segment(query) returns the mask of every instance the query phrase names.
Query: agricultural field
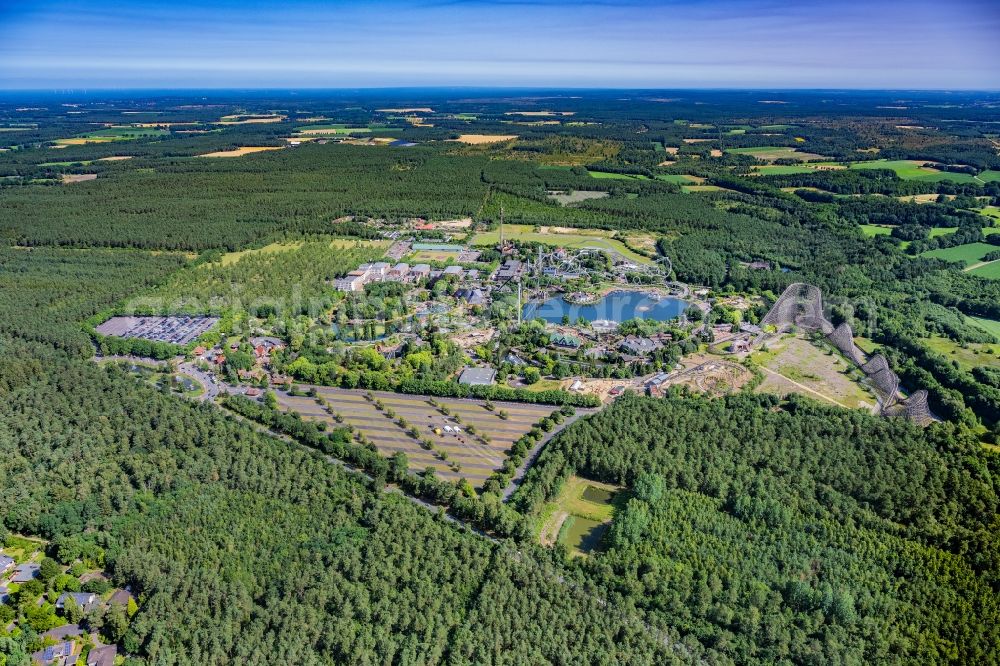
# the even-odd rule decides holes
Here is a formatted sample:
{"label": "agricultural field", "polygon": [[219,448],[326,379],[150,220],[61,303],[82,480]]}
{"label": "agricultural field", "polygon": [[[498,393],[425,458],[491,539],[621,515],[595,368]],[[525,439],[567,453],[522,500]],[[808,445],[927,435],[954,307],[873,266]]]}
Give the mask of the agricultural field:
{"label": "agricultural field", "polygon": [[805,173],[812,173],[817,171],[840,170],[847,168],[842,165],[830,162],[815,163],[791,165],[778,165],[772,164],[753,167],[752,173],[759,175],[787,175]]}
{"label": "agricultural field", "polygon": [[1000,261],[992,261],[978,264],[973,264],[972,267],[967,268],[968,273],[975,276],[987,279],[1000,279]]}
{"label": "agricultural field", "polygon": [[611,172],[588,170],[589,175],[593,178],[598,179],[625,180],[650,180],[647,176],[640,174],[632,174]]}
{"label": "agricultural field", "polygon": [[[512,225],[504,225],[504,237],[510,239],[514,239],[573,249],[595,249],[617,253],[634,262],[647,265],[652,264],[651,260],[633,251],[617,239],[603,235],[598,232],[584,234],[574,230],[569,230],[565,233],[551,231],[558,228],[539,227],[539,231],[535,231],[536,227],[525,225]],[[499,230],[475,234],[470,244],[478,246],[492,246],[499,243]]]}
{"label": "agricultural field", "polygon": [[[466,479],[476,488],[481,487],[488,477],[504,463],[509,447],[539,421],[553,413],[555,407],[514,403],[495,403],[493,411],[487,409],[485,401],[433,398],[437,403],[447,408],[448,416],[432,405],[426,396],[378,392],[373,393],[374,400],[369,400],[363,391],[314,386],[317,397],[327,402],[325,407],[315,399],[281,394],[277,398],[282,409],[298,412],[305,419],[326,422],[331,428],[338,425],[335,415],[373,442],[380,453],[388,457],[397,452],[405,452],[411,468],[416,472],[432,467],[439,477],[451,480]],[[434,449],[428,449],[410,433],[415,428],[420,437],[431,440]],[[475,435],[469,432],[469,425],[475,428]],[[484,443],[483,434],[490,440]]]}
{"label": "agricultural field", "polygon": [[766,376],[756,391],[781,395],[796,393],[846,408],[861,408],[874,411],[878,405],[875,396],[860,383],[863,373],[832,348],[822,349],[804,338],[792,335],[786,335],[779,339],[767,340],[767,351],[754,352],[751,356]]}
{"label": "agricultural field", "polygon": [[466,144],[474,145],[496,143],[507,142],[518,138],[518,135],[498,135],[476,134],[461,134],[455,141]]}
{"label": "agricultural field", "polygon": [[886,169],[894,171],[901,178],[909,180],[936,181],[948,180],[960,183],[967,183],[976,182],[975,178],[969,174],[944,172],[933,168],[923,166],[929,162],[921,160],[876,160],[851,163],[848,168],[853,169]]}
{"label": "agricultural field", "polygon": [[249,154],[268,151],[281,150],[281,147],[267,146],[244,146],[230,150],[216,151],[199,155],[199,157],[214,158],[240,157]]}
{"label": "agricultural field", "polygon": [[702,184],[705,180],[705,178],[683,174],[662,174],[655,176],[657,180],[668,182],[680,185],[695,185]]}
{"label": "agricultural field", "polygon": [[947,261],[964,263],[966,267],[979,263],[986,254],[1000,249],[1000,247],[985,243],[970,243],[948,248],[932,250],[922,253],[921,256],[942,259]]}
{"label": "agricultural field", "polygon": [[303,135],[344,135],[365,133],[369,133],[373,130],[369,127],[354,127],[344,124],[322,124],[318,125],[309,125],[296,127],[294,131]]}
{"label": "agricultural field", "polygon": [[539,540],[542,545],[552,546],[558,543],[569,549],[570,554],[576,557],[583,557],[600,547],[600,542],[612,521],[616,506],[622,506],[628,495],[619,487],[571,475],[564,483],[557,497],[542,507],[539,518]]}
{"label": "agricultural field", "polygon": [[764,161],[771,162],[781,159],[791,159],[805,161],[829,160],[829,157],[823,155],[801,151],[793,147],[763,146],[765,147],[734,148],[726,151],[735,154],[749,155],[755,158]]}

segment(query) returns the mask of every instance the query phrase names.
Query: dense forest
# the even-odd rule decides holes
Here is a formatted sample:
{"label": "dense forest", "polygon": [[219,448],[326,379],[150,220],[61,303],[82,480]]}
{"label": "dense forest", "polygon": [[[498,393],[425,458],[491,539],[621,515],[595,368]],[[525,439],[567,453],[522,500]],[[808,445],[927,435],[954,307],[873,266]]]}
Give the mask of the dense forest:
{"label": "dense forest", "polygon": [[556,438],[514,499],[521,511],[534,512],[573,473],[631,488],[632,497],[616,517],[604,551],[580,567],[587,576],[614,589],[627,590],[636,605],[732,657],[738,663],[790,661],[798,663],[839,660],[867,663],[971,663],[996,657],[1000,544],[998,537],[997,455],[982,456],[977,441],[946,423],[923,430],[906,422],[833,409],[794,396],[785,404],[772,397],[742,395],[717,400],[677,393],[663,400],[627,397]]}
{"label": "dense forest", "polygon": [[[352,94],[297,99],[295,109],[265,93],[199,100],[176,97],[124,100],[86,96],[70,115],[57,97],[0,100],[0,218],[0,529],[48,538],[48,555],[66,564],[80,557],[103,562],[115,584],[132,584],[141,608],[121,645],[136,664],[271,663],[328,664],[995,663],[1000,636],[997,456],[980,445],[1000,436],[1000,377],[988,367],[965,368],[925,344],[934,335],[964,346],[996,341],[969,317],[1000,319],[1000,284],[922,252],[997,239],[983,206],[1000,204],[991,96],[918,94],[903,119],[878,92],[846,95],[833,105],[812,93],[786,93],[781,107],[760,108],[751,92],[684,93],[669,97],[641,92],[516,98],[516,106],[565,109],[575,114],[551,125],[510,119],[511,99]],[[660,399],[627,396],[554,438],[509,504],[499,501],[513,462],[479,495],[407,470],[405,458],[384,459],[337,427],[327,432],[245,398],[227,401],[228,410],[182,401],[93,360],[92,318],[136,302],[226,312],[233,296],[284,323],[298,358],[273,361],[301,381],[436,395],[565,403],[566,392],[463,386],[444,380],[461,365],[454,345],[430,335],[431,351],[405,350],[397,368],[377,354],[348,351],[330,322],[309,339],[301,316],[313,301],[347,320],[366,306],[327,290],[326,282],[376,255],[365,220],[470,218],[494,226],[502,211],[507,223],[647,232],[671,261],[675,278],[722,293],[753,293],[767,306],[792,281],[820,286],[833,323],[848,323],[885,354],[908,390],[927,389],[938,422],[928,428],[820,406],[806,399],[739,395],[713,400],[677,392]],[[599,552],[578,561],[534,545],[531,528],[541,506],[571,473],[623,486],[627,495]],[[795,148],[838,161],[885,159],[941,162],[940,180],[907,179],[890,169],[836,169],[799,173],[763,172],[767,162],[731,148]],[[167,123],[128,140],[54,146],[150,114]],[[349,126],[349,141],[287,142],[312,116]],[[382,108],[434,106],[432,127],[419,126]],[[282,108],[280,123],[225,124],[219,118]],[[14,640],[0,635],[0,661],[41,643],[31,632]],[[467,132],[518,134],[518,139],[475,146],[454,141]],[[584,190],[608,195],[564,206],[550,199],[551,190]],[[234,159],[196,157],[241,146],[287,147]],[[368,134],[420,144],[395,148],[365,139]],[[863,227],[891,224],[890,232],[866,238]],[[97,174],[97,180],[69,184],[62,175]],[[283,251],[231,254],[277,243]],[[920,204],[896,199],[918,193],[934,199]],[[512,455],[521,461],[531,441],[523,440]],[[593,398],[575,394],[576,406],[593,406]]]}

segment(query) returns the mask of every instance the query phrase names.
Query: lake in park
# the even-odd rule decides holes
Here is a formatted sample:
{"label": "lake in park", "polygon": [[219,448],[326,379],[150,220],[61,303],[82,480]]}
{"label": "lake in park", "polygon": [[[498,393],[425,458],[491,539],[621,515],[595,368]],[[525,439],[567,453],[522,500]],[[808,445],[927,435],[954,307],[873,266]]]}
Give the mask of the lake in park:
{"label": "lake in park", "polygon": [[560,295],[543,301],[526,303],[521,314],[527,320],[540,318],[550,323],[560,323],[566,315],[571,323],[581,317],[588,322],[599,320],[611,320],[619,323],[636,318],[651,319],[657,321],[666,321],[676,318],[690,306],[687,301],[672,297],[662,297],[642,291],[615,291],[606,295],[597,303],[583,305],[566,302]]}

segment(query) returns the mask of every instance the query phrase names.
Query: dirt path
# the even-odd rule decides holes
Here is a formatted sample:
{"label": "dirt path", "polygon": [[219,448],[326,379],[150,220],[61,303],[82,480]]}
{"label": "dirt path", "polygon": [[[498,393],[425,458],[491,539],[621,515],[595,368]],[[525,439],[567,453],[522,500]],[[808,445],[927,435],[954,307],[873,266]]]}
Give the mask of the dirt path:
{"label": "dirt path", "polygon": [[964,268],[962,272],[969,272],[982,267],[988,265],[995,263],[1000,260],[994,260],[992,261],[980,261],[976,263],[970,265]]}

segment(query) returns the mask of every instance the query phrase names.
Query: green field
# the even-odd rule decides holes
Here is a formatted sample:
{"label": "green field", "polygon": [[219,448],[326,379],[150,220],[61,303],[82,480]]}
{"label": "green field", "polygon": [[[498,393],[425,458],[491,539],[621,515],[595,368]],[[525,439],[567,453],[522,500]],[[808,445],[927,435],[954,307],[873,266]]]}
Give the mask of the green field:
{"label": "green field", "polygon": [[1000,344],[970,344],[962,345],[944,337],[935,336],[923,340],[923,344],[929,349],[942,355],[957,363],[964,370],[969,371],[978,366],[1000,367]]}
{"label": "green field", "polygon": [[969,274],[988,279],[1000,279],[1000,261],[992,261],[976,268],[969,270]]}
{"label": "green field", "polygon": [[[534,231],[535,227],[527,225],[512,225],[504,225],[504,234],[506,239],[514,239],[573,249],[583,249],[587,248],[615,252],[634,262],[647,265],[652,264],[651,260],[631,250],[620,241],[606,236],[571,233],[544,233]],[[499,243],[499,230],[476,234],[471,241],[471,245],[482,246],[491,246]]]}
{"label": "green field", "polygon": [[863,235],[867,237],[874,237],[880,235],[887,235],[891,234],[893,227],[884,225],[864,224],[859,226],[860,229]]}
{"label": "green field", "polygon": [[942,181],[947,180],[960,183],[970,183],[983,182],[1000,179],[1000,172],[988,171],[981,174],[977,177],[967,174],[946,172],[921,166],[924,162],[917,160],[876,160],[874,161],[856,162],[849,165],[849,169],[886,169],[894,171],[901,179],[928,181]]}
{"label": "green field", "polygon": [[827,167],[832,163],[820,162],[820,163],[793,165],[766,165],[754,167],[752,172],[762,175],[787,175],[805,173],[813,173],[819,170],[818,166]]}
{"label": "green field", "polygon": [[599,179],[637,180],[649,180],[647,176],[639,174],[631,174],[617,173],[598,171],[588,171],[591,177]]}
{"label": "green field", "polygon": [[967,267],[982,260],[982,257],[991,252],[1000,249],[1000,247],[985,243],[970,243],[953,247],[933,250],[922,253],[921,256],[942,259],[955,262],[963,262]]}
{"label": "green field", "polygon": [[1000,321],[985,318],[975,317],[966,317],[966,321],[971,323],[980,328],[992,334],[1000,340]]}

